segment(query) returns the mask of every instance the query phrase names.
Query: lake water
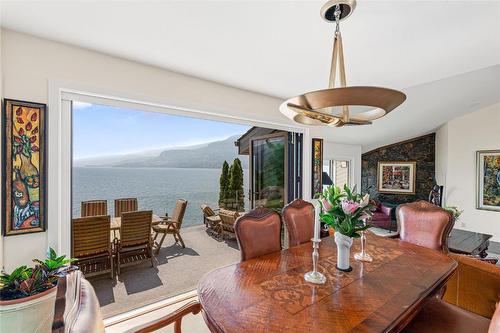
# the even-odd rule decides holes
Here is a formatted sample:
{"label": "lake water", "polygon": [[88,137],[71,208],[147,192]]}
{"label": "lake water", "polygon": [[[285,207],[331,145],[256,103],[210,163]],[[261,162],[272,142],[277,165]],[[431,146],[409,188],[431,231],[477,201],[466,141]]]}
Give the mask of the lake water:
{"label": "lake water", "polygon": [[[200,205],[205,203],[214,209],[218,207],[220,169],[170,168],[124,168],[74,167],[73,172],[72,212],[74,217],[80,217],[80,203],[87,200],[104,199],[108,201],[108,213],[114,217],[114,198],[138,197],[139,210],[153,210],[154,214],[164,216],[167,212],[171,217],[177,198],[187,199],[188,203],[183,223],[183,227],[202,224],[203,220]],[[248,194],[248,170],[244,170],[244,193]]]}

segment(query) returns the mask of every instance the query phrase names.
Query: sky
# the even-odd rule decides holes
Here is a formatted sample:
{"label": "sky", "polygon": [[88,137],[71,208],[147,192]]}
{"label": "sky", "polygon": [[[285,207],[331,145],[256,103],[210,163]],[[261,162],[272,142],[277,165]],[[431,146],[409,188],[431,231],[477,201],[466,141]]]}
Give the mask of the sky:
{"label": "sky", "polygon": [[245,133],[251,126],[242,125],[170,115],[162,113],[133,110],[79,102],[73,102],[73,155],[74,159],[132,153],[157,149],[198,144],[225,139],[233,135]]}

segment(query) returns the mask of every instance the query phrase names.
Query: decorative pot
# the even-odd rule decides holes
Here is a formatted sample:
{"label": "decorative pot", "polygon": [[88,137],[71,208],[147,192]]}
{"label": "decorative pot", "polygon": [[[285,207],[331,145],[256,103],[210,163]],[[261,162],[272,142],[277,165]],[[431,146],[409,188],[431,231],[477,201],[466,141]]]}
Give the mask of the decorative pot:
{"label": "decorative pot", "polygon": [[350,265],[350,249],[353,243],[353,239],[338,232],[334,232],[334,238],[337,245],[337,269],[348,272],[352,270],[352,268]]}
{"label": "decorative pot", "polygon": [[54,287],[38,294],[23,298],[4,301],[0,301],[0,332],[31,332],[42,333],[51,332],[57,287]]}

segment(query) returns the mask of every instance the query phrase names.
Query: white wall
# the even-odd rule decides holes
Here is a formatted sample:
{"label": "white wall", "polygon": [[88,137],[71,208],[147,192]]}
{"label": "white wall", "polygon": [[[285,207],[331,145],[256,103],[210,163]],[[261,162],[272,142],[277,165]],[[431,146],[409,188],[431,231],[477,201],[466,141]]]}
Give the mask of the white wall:
{"label": "white wall", "polygon": [[[227,115],[257,119],[273,124],[278,123],[286,124],[287,120],[277,111],[281,100],[271,97],[246,91],[137,63],[15,32],[7,30],[2,30],[1,46],[3,74],[3,97],[45,103],[49,102],[48,92],[49,82],[56,81],[65,81],[126,95],[140,96],[143,100],[196,109]],[[30,263],[33,257],[43,257],[48,244],[47,233],[30,234],[3,238],[4,245],[3,262],[6,271],[17,265]],[[48,233],[57,233],[55,226],[58,215],[51,211],[51,200],[58,200],[52,196],[49,200]],[[49,109],[48,118],[57,116],[58,109]],[[50,159],[48,167],[54,166],[58,162]],[[52,132],[58,129],[48,128]],[[53,180],[49,179],[49,188]],[[58,236],[49,238],[58,239]]]}
{"label": "white wall", "polygon": [[443,184],[445,188],[445,204],[458,206],[465,211],[455,227],[461,229],[485,233],[493,235],[495,241],[500,241],[500,212],[481,210],[476,209],[476,151],[483,150],[500,149],[500,103],[455,119],[442,126],[436,133],[436,179],[439,184]]}
{"label": "white wall", "polygon": [[[272,127],[294,125],[277,111],[282,99],[246,91],[189,76],[52,41],[3,29],[0,35],[0,68],[3,68],[3,84],[0,88],[0,94],[6,98],[45,103],[53,102],[53,91],[49,94],[49,88],[62,82],[71,86],[88,87],[90,90],[112,92],[114,96],[133,97],[139,100],[209,112],[227,117],[258,120]],[[0,263],[7,272],[18,265],[31,263],[32,258],[44,256],[48,245],[53,246],[61,242],[62,233],[57,227],[61,218],[57,203],[57,195],[51,195],[48,199],[48,232],[6,237],[2,237],[3,250],[0,254]],[[54,126],[54,118],[60,118],[61,107],[57,103],[49,105],[48,114],[49,123],[48,148],[49,154],[48,167],[56,177],[49,177],[48,181],[49,193],[62,193],[56,179],[60,169],[61,149],[56,141],[50,139],[60,137],[61,128]],[[355,164],[356,181],[360,183],[360,147],[354,147],[357,153],[352,155],[348,145],[331,146],[328,142],[325,146],[326,158],[333,157],[338,153],[342,158],[352,156]],[[310,198],[310,138],[304,144],[304,199]],[[327,155],[333,151],[335,155]],[[63,127],[67,125],[59,123]]]}

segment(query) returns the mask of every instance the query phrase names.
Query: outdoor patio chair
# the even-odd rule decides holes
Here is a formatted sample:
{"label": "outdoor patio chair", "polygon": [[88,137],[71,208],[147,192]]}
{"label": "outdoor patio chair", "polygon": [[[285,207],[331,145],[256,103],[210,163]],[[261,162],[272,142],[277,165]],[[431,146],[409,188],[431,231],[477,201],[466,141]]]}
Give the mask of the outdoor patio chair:
{"label": "outdoor patio chair", "polygon": [[161,239],[159,243],[155,242],[156,249],[156,254],[158,254],[165,238],[167,234],[172,234],[177,244],[179,241],[184,249],[185,245],[181,236],[180,232],[185,212],[187,205],[187,201],[183,199],[179,199],[176,203],[173,214],[172,218],[165,218],[160,224],[153,226],[153,231],[155,232],[154,241],[156,240],[159,234],[163,234]]}
{"label": "outdoor patio chair", "polygon": [[137,198],[121,198],[119,199],[115,199],[114,204],[114,209],[115,217],[121,217],[121,214],[124,213],[129,212],[133,212],[138,210],[138,203]]}
{"label": "outdoor patio chair", "polygon": [[79,266],[82,271],[88,276],[109,273],[113,279],[114,275],[114,269],[112,245],[110,238],[110,215],[104,216],[95,216],[76,218],[72,220],[72,246],[73,252],[71,256],[77,259],[75,265]]}
{"label": "outdoor patio chair", "polygon": [[99,216],[108,215],[107,208],[107,200],[91,200],[89,201],[85,201],[81,202],[81,217],[95,216]]}
{"label": "outdoor patio chair", "polygon": [[214,210],[213,210],[206,204],[202,204],[200,207],[203,213],[204,224],[214,233],[219,237],[222,237],[222,224],[220,216],[216,214]]}
{"label": "outdoor patio chair", "polygon": [[122,213],[121,221],[120,238],[116,240],[115,250],[117,259],[117,270],[119,275],[121,271],[121,266],[126,266],[139,263],[146,260],[150,260],[152,268],[154,266],[153,249],[153,243],[151,235],[152,211],[136,211],[132,212]]}
{"label": "outdoor patio chair", "polygon": [[223,237],[228,235],[232,238],[235,238],[235,232],[234,225],[236,220],[239,216],[239,213],[236,211],[228,210],[224,209],[220,209],[219,214],[219,215],[221,219]]}

